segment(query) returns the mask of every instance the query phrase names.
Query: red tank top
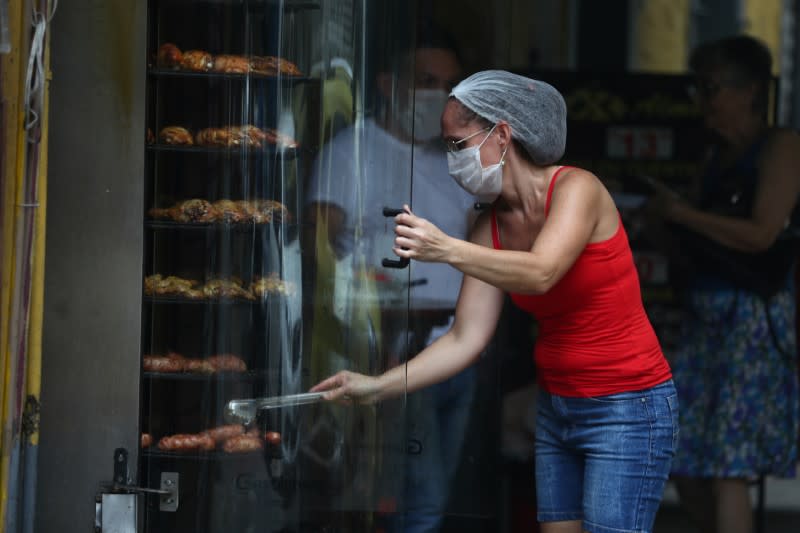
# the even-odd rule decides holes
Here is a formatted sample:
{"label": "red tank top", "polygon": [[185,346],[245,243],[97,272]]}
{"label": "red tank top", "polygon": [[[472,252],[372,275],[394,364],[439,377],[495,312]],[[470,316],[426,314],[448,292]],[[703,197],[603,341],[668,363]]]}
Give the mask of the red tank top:
{"label": "red tank top", "polygon": [[[557,395],[575,397],[599,396],[644,389],[657,385],[671,378],[671,371],[643,307],[638,276],[621,218],[616,233],[606,241],[587,244],[570,269],[547,293],[536,295],[510,293],[510,297],[517,306],[535,317],[539,328],[534,350],[538,383],[544,390]],[[492,236],[494,249],[502,249],[494,208],[491,213]],[[548,189],[545,206],[545,218],[549,213],[550,200],[558,174],[567,167],[561,167],[554,174]]]}

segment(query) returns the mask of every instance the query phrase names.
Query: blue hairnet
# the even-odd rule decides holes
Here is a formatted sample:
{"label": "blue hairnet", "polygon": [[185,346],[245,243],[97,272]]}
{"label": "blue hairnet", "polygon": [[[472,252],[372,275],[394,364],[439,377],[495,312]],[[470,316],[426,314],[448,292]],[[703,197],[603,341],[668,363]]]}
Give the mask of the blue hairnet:
{"label": "blue hairnet", "polygon": [[521,143],[537,165],[548,165],[554,163],[562,157],[565,149],[567,128],[566,123],[566,104],[561,94],[552,86],[544,82],[501,70],[486,70],[472,75],[455,86],[450,94],[469,109],[492,123],[496,123],[502,120],[508,123],[512,130],[512,137]]}

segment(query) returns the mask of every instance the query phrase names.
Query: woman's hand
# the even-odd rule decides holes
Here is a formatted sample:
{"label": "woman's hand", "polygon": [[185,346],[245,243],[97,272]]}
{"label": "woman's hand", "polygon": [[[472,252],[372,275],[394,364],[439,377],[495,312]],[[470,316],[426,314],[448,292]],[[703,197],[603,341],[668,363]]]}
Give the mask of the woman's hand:
{"label": "woman's hand", "polygon": [[680,197],[673,194],[658,194],[649,201],[647,205],[648,214],[653,214],[664,219],[680,223],[686,212],[691,207]]}
{"label": "woman's hand", "polygon": [[413,214],[408,205],[404,205],[404,212],[395,217],[396,226],[395,230],[396,236],[393,251],[398,257],[413,259],[426,262],[446,262],[450,242],[452,238],[428,221]]}
{"label": "woman's hand", "polygon": [[374,404],[379,398],[380,386],[377,378],[364,375],[348,371],[341,371],[322,381],[310,389],[310,392],[324,392],[323,396],[326,400],[347,403]]}

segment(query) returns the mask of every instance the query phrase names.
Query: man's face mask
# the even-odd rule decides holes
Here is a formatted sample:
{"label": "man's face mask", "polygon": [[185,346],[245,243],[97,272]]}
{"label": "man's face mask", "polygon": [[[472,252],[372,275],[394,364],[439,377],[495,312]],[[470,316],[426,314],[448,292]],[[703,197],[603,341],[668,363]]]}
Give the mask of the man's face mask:
{"label": "man's face mask", "polygon": [[413,117],[411,107],[407,107],[400,118],[400,126],[408,136],[418,141],[425,142],[438,138],[441,132],[440,123],[441,117],[448,98],[448,93],[440,89],[415,89],[414,94]]}

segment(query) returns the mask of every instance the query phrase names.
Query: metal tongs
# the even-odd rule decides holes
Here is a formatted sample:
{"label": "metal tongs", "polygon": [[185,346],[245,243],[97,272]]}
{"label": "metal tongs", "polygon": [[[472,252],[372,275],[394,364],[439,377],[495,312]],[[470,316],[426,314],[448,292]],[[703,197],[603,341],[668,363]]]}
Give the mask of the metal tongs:
{"label": "metal tongs", "polygon": [[313,392],[311,393],[304,393],[253,399],[238,399],[230,400],[226,406],[225,413],[226,420],[230,423],[240,423],[248,427],[254,421],[259,411],[261,410],[314,403],[323,399],[323,392]]}

